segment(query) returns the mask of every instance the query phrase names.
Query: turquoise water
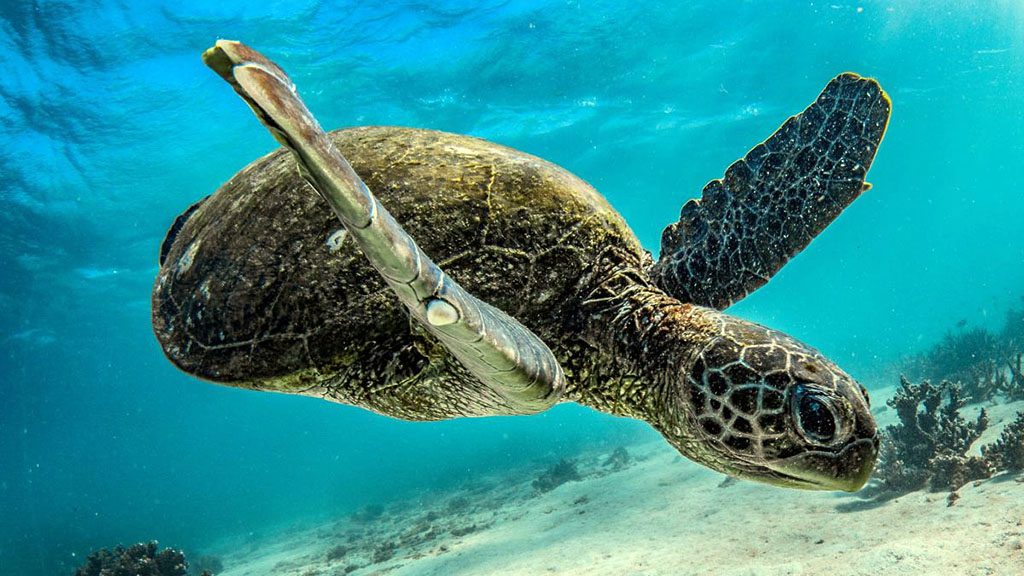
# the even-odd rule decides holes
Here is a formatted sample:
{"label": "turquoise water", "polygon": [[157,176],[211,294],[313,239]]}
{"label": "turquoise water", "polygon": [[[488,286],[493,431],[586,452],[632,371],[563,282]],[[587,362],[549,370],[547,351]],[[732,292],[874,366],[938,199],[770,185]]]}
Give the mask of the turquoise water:
{"label": "turquoise water", "polygon": [[530,2],[219,2],[4,2],[0,10],[0,175],[0,573],[67,574],[94,547],[149,539],[197,550],[225,535],[265,532],[285,523],[343,512],[424,488],[449,486],[486,471],[652,434],[643,425],[567,405],[535,417],[410,424],[317,400],[216,387],[179,374],[163,357],[149,327],[149,296],[160,242],[173,217],[275,145],[232,92],[200,63],[199,54],[218,37],[244,40],[286,67],[324,126],[391,124],[434,128],[489,138],[554,161],[593,183],[625,217],[652,252],[684,201],[816,96],[827,80],[846,69],[877,78],[893,99],[893,120],[870,175],[874,187],[766,287],[732,308],[733,313],[786,331],[817,347],[869,385],[894,360],[929,345],[961,319],[973,326],[999,327],[1005,310],[1024,296],[1024,198],[1019,189],[1024,159],[1024,5],[1017,2],[694,2],[690,3]]}

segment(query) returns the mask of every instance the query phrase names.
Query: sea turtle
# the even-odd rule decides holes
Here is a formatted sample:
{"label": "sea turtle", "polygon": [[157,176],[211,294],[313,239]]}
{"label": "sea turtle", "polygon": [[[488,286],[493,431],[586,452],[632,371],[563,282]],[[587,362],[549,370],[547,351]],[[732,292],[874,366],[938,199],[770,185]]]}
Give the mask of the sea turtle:
{"label": "sea turtle", "polygon": [[831,80],[815,101],[704,188],[701,199],[685,202],[679,221],[666,227],[656,263],[605,199],[581,179],[539,158],[477,138],[428,130],[374,126],[323,133],[281,68],[244,44],[221,40],[203,54],[204,62],[233,87],[284,148],[257,160],[175,220],[163,244],[152,300],[154,330],[168,358],[179,368],[202,379],[244,388],[310,395],[409,420],[536,413],[564,400],[651,423],[683,456],[730,475],[794,488],[857,490],[866,482],[876,460],[878,440],[865,389],[816,350],[779,332],[723,313],[723,309],[762,285],[869,186],[863,181],[887,126],[891,103],[876,81],[846,72]]}

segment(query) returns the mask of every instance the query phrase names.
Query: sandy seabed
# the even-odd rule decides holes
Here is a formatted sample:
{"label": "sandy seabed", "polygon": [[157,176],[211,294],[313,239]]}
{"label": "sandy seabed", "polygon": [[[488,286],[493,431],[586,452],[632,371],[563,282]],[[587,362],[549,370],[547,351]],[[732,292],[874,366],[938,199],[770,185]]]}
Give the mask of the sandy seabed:
{"label": "sandy seabed", "polygon": [[[225,547],[223,576],[458,575],[537,575],[541,574],[638,575],[1015,575],[1024,575],[1024,479],[1005,475],[962,487],[954,505],[949,505],[946,493],[915,492],[882,502],[848,494],[807,492],[732,481],[682,459],[660,440],[626,447],[631,457],[625,462],[607,450],[574,456],[580,478],[542,493],[532,483],[544,471],[536,465],[502,475],[478,478],[457,491],[427,495],[319,525],[297,528],[257,542],[237,542]],[[991,441],[1024,403],[990,407],[991,426],[978,444]],[[879,413],[880,424],[890,423],[891,411]]]}

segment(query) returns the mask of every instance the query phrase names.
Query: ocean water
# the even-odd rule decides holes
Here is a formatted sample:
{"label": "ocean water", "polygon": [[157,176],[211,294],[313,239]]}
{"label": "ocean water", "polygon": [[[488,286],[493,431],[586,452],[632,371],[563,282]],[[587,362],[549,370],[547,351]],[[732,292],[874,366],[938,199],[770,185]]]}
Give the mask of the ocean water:
{"label": "ocean water", "polygon": [[0,6],[0,375],[0,574],[69,574],[93,548],[147,540],[203,552],[225,538],[271,534],[282,526],[339,517],[370,503],[456,486],[480,474],[657,436],[646,425],[566,404],[537,416],[410,424],[320,400],[217,387],[182,374],[164,359],[150,327],[149,300],[161,239],[174,217],[276,144],[198,56],[219,37],[242,40],[278,61],[289,72],[324,127],[383,124],[433,128],[488,138],[551,160],[589,181],[623,214],[646,247],[656,253],[662,228],[677,219],[680,206],[789,116],[805,108],[831,77],[846,70],[877,78],[893,99],[892,121],[868,179],[874,186],[767,285],[729,311],[783,330],[817,347],[870,387],[888,385],[892,362],[929,346],[957,323],[996,329],[1024,293],[1024,3],[1016,1],[738,2],[478,1],[390,2],[1,1]]}

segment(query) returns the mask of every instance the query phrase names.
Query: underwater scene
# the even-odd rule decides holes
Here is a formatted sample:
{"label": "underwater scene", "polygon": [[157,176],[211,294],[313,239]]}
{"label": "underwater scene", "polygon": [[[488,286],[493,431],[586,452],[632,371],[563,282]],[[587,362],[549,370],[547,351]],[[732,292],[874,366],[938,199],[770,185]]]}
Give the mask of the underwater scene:
{"label": "underwater scene", "polygon": [[626,2],[574,0],[327,2],[3,0],[0,8],[0,329],[0,574],[81,576],[593,575],[1024,575],[1024,8],[1020,1]]}

